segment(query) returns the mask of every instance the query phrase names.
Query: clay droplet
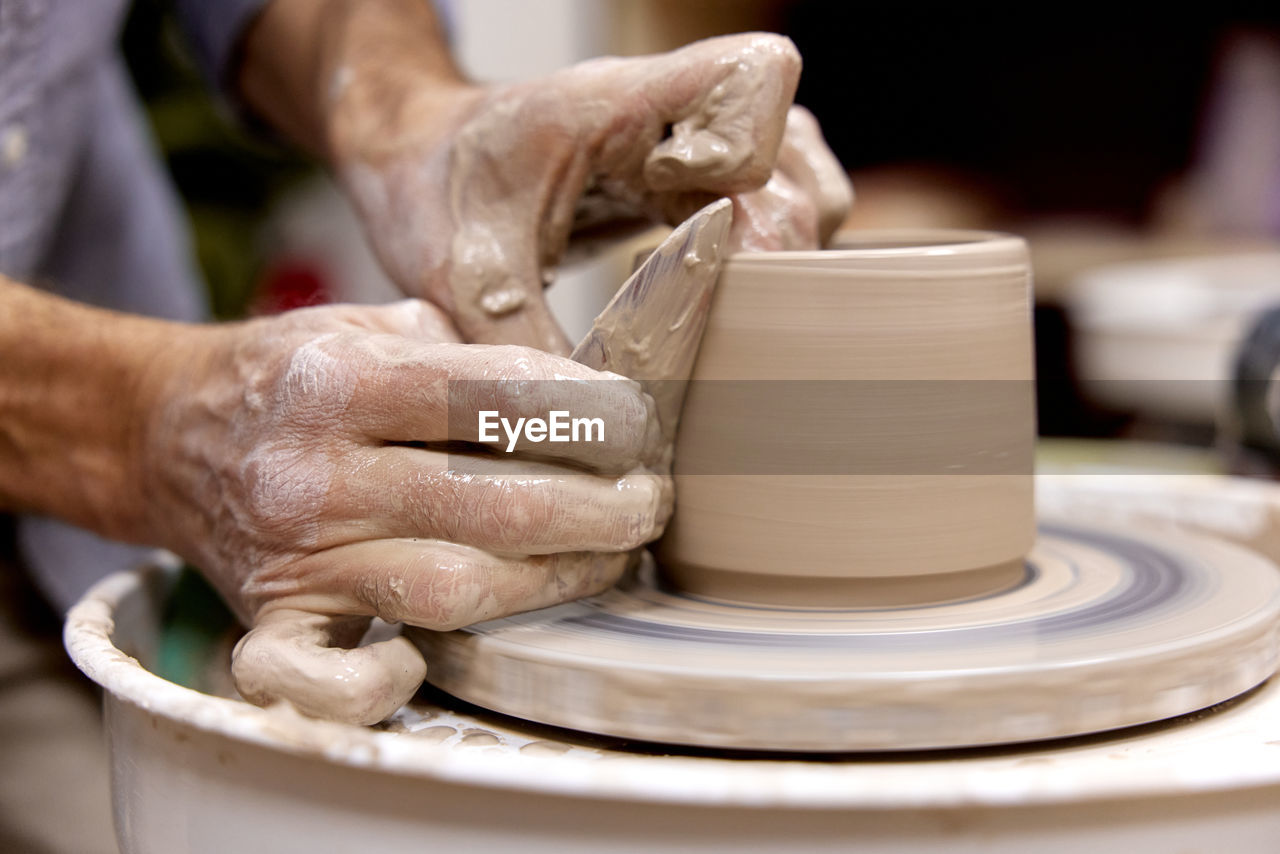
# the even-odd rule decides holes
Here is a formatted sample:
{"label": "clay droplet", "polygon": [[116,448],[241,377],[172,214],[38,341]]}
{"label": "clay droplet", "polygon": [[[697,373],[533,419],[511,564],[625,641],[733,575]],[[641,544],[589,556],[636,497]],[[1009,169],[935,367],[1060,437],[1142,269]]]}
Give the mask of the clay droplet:
{"label": "clay droplet", "polygon": [[426,728],[415,733],[415,737],[422,738],[433,743],[441,743],[456,734],[457,730],[453,727],[439,725]]}
{"label": "clay droplet", "polygon": [[491,315],[497,316],[509,313],[521,307],[525,300],[525,295],[522,291],[513,289],[503,289],[484,294],[479,302],[483,310]]}
{"label": "clay droplet", "polygon": [[536,741],[525,745],[520,748],[520,753],[535,756],[557,756],[565,754],[571,749],[569,745],[546,741]]}

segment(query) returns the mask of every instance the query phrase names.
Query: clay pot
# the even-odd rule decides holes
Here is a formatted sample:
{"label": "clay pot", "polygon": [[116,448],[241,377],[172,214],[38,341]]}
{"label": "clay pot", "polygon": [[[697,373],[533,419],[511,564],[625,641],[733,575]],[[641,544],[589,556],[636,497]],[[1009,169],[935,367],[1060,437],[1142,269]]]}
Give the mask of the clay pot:
{"label": "clay pot", "polygon": [[1019,238],[988,231],[845,232],[830,251],[739,254],[725,262],[685,403],[675,455],[676,511],[658,553],[668,579],[687,591],[723,598],[807,605],[879,604],[968,595],[1013,579],[1034,539],[1033,460],[1035,425],[1030,273],[1026,244]]}

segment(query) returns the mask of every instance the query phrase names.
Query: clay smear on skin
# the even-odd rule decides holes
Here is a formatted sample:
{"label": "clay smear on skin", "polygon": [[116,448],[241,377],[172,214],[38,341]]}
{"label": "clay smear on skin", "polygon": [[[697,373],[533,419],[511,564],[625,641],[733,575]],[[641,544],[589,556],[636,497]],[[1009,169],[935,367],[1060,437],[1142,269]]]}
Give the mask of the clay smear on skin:
{"label": "clay smear on skin", "polygon": [[[519,150],[512,142],[528,132],[521,117],[533,95],[527,87],[513,86],[490,97],[479,114],[460,129],[453,144],[449,183],[454,235],[451,248],[450,284],[456,306],[497,318],[525,307],[528,286],[518,278],[526,273],[519,262],[525,256],[538,258],[539,247],[529,247],[529,222],[511,215],[510,193],[496,182],[502,179],[501,169],[493,168]],[[610,152],[605,169],[627,171],[631,156],[644,153],[643,175],[606,176],[612,193],[633,197],[639,206],[655,181],[662,185],[678,180],[681,191],[709,185],[753,161],[761,142],[747,134],[717,133],[727,117],[753,114],[752,98],[777,88],[779,62],[771,61],[786,53],[778,37],[741,36],[716,40],[723,57],[712,63],[686,50],[672,55],[673,67],[700,68],[705,75],[726,77],[673,123],[670,138],[652,137],[650,151]],[[606,59],[583,63],[562,73],[564,82],[546,81],[546,86],[563,85],[567,90],[588,94],[596,91],[582,82],[595,76],[618,85],[627,80],[641,93],[644,83],[663,80],[659,68],[650,58],[630,60]],[[617,104],[603,101],[587,104],[600,114],[588,118],[566,113],[559,126],[582,133],[598,125],[606,128]],[[555,199],[530,199],[529,211],[550,211],[553,216],[562,214]],[[552,232],[568,224],[556,222],[543,225]],[[693,46],[692,51],[711,51],[710,43]],[[545,193],[555,194],[555,187],[536,185]]]}

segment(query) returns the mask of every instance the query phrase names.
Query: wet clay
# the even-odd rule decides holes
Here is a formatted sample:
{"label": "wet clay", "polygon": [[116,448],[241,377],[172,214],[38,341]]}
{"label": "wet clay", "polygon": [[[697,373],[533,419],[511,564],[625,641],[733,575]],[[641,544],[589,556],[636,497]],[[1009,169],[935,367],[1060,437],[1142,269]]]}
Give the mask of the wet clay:
{"label": "wet clay", "polygon": [[824,590],[823,580],[920,576],[921,581],[1017,562],[1034,541],[1033,450],[1035,423],[1028,258],[1021,239],[978,231],[851,235],[834,251],[738,254],[724,264],[684,407],[675,455],[677,507],[657,555],[675,586],[731,600],[830,603],[838,585]]}
{"label": "wet clay", "polygon": [[300,712],[315,717],[364,724],[376,723],[384,718],[386,705],[407,702],[425,675],[426,665],[405,638],[397,637],[362,647],[352,648],[369,626],[369,618],[341,617],[279,610],[262,617],[254,630],[239,641],[232,657],[235,684],[242,697],[258,705],[266,705],[286,696]]}

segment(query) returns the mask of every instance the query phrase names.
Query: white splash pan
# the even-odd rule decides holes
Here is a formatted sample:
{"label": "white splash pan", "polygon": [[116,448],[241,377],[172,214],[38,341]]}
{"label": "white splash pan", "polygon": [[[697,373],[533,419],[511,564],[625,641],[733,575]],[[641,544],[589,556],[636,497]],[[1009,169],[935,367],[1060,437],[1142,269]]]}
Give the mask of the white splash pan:
{"label": "white splash pan", "polygon": [[1258,313],[1280,303],[1280,251],[1203,257],[1153,260],[1104,266],[1082,274],[1070,283],[1064,296],[1077,334],[1076,369],[1084,392],[1098,403],[1123,412],[1133,412],[1153,418],[1211,425],[1230,407],[1235,353]]}
{"label": "white splash pan", "polygon": [[[93,589],[69,616],[65,640],[74,660],[104,690],[118,836],[124,852],[400,852],[417,851],[642,852],[846,851],[855,848],[888,852],[1041,852],[1176,850],[1275,851],[1280,835],[1280,679],[1233,704],[1201,717],[1110,736],[1055,742],[1035,748],[857,760],[753,759],[642,754],[548,741],[545,736],[421,704],[402,713],[396,733],[314,721],[188,690],[148,671],[173,573],[151,568],[108,578]],[[1131,517],[1212,533],[1254,546],[1280,545],[1280,488],[1208,476],[1056,476],[1040,478],[1039,504],[1053,515]]]}

